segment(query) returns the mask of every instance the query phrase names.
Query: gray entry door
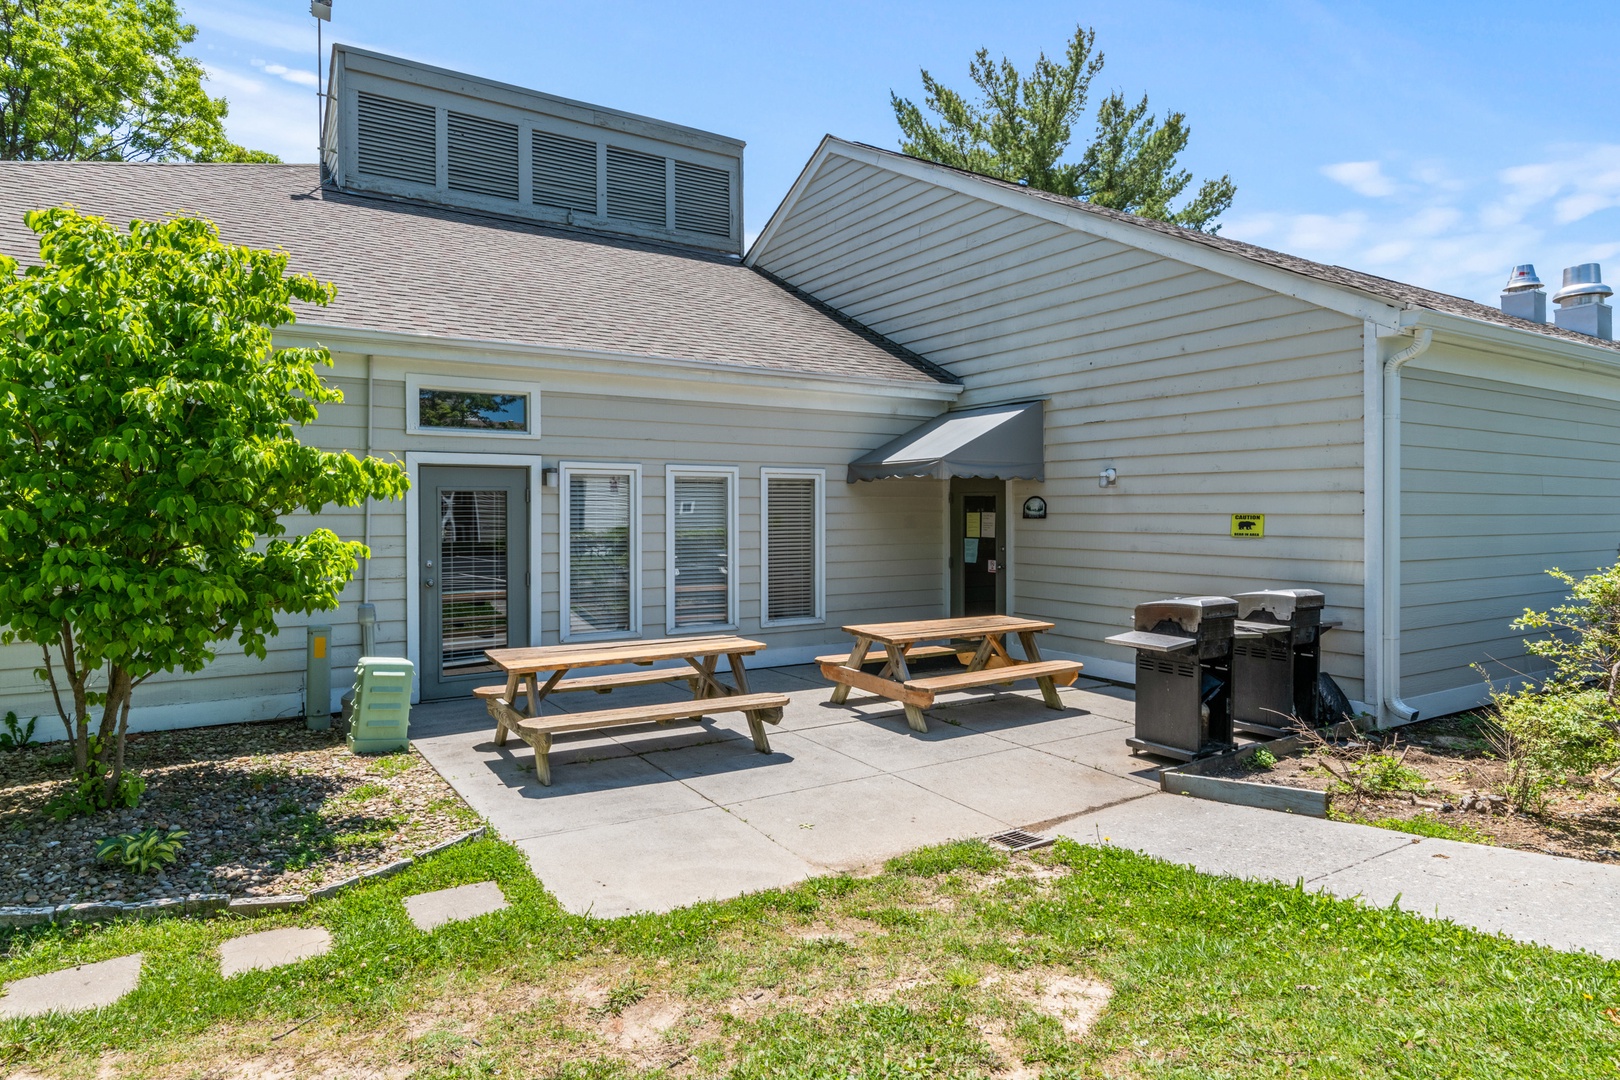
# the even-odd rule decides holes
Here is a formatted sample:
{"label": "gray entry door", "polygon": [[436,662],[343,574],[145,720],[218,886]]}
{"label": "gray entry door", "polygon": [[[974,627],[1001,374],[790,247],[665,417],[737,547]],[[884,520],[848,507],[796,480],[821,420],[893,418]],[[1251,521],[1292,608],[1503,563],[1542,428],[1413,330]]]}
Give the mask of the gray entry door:
{"label": "gray entry door", "polygon": [[950,483],[951,553],[952,583],[951,616],[974,616],[1006,613],[1004,548],[1005,547],[1004,482],[997,480],[973,479],[952,479]]}
{"label": "gray entry door", "polygon": [[420,684],[423,700],[465,696],[475,686],[489,682],[493,668],[484,656],[484,649],[529,645],[529,584],[528,477],[525,468],[424,467],[420,477],[420,548],[422,564],[417,570],[422,628]]}

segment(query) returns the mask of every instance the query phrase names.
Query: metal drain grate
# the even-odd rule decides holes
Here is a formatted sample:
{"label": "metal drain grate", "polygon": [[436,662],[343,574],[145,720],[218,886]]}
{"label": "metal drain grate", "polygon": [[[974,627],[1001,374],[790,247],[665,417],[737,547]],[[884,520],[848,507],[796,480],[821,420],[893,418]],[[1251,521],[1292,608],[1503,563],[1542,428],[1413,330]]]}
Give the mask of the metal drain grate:
{"label": "metal drain grate", "polygon": [[1055,838],[1043,836],[1019,829],[1014,829],[987,837],[987,842],[1000,846],[1011,852],[1026,851],[1049,846],[1055,843]]}

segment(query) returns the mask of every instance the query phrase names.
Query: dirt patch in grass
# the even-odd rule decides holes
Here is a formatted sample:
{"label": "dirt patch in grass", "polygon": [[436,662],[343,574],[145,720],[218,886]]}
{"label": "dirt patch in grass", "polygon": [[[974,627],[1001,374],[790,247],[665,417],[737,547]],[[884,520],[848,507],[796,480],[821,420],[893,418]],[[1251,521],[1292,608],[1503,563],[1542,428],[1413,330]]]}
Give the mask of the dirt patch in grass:
{"label": "dirt patch in grass", "polygon": [[1249,769],[1234,762],[1211,775],[1283,786],[1330,792],[1330,807],[1336,816],[1429,836],[1435,836],[1609,863],[1620,863],[1620,790],[1594,776],[1572,777],[1551,792],[1546,808],[1536,813],[1513,812],[1496,799],[1478,799],[1503,789],[1505,767],[1493,754],[1475,716],[1471,715],[1419,722],[1388,733],[1380,745],[1415,775],[1398,790],[1359,795],[1336,790],[1337,782],[1312,754],[1283,758],[1268,769]]}
{"label": "dirt patch in grass", "polygon": [[[35,904],[156,898],[199,892],[262,895],[302,892],[393,862],[477,824],[476,817],[415,750],[383,756],[355,756],[333,733],[308,731],[301,721],[278,721],[133,735],[128,738],[128,765],[146,779],[147,789],[137,808],[56,822],[45,808],[68,784],[69,750],[63,743],[30,746],[16,753],[0,753],[0,904]],[[179,861],[161,872],[141,875],[96,860],[94,847],[101,838],[153,827],[188,831]]]}

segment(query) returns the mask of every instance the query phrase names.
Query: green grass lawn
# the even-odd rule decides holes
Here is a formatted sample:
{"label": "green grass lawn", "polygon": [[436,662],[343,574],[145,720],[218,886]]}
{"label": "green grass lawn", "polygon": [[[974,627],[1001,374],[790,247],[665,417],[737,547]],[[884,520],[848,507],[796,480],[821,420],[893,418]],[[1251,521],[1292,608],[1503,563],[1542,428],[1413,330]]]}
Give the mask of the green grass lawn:
{"label": "green grass lawn", "polygon": [[[140,988],[101,1014],[0,1024],[0,1072],[72,1076],[281,1076],[556,1077],[722,1076],[739,1078],[1098,1077],[1588,1078],[1620,1074],[1620,966],[1288,888],[1208,877],[1119,850],[1070,844],[1011,861],[974,842],[930,849],[893,862],[876,878],[837,877],[664,915],[593,921],[561,912],[509,845],[481,840],[299,913],[250,921],[222,918],[12,932],[0,970],[4,981],[139,950],[146,958]],[[316,924],[333,931],[334,952],[293,967],[221,980],[212,949],[225,937],[279,926]],[[513,903],[506,911],[421,934],[404,917],[402,896],[490,877]],[[1063,1011],[1081,1000],[1097,1004],[1112,992],[1091,1028],[1071,1036]]]}

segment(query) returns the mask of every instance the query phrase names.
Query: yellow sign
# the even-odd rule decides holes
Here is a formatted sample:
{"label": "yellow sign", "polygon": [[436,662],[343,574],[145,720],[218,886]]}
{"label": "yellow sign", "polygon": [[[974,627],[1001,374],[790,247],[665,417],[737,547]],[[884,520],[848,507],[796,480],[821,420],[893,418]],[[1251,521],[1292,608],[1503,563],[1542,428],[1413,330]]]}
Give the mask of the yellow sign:
{"label": "yellow sign", "polygon": [[327,640],[325,636],[316,636],[313,640],[313,655],[315,659],[325,659],[327,651]]}
{"label": "yellow sign", "polygon": [[1247,538],[1263,538],[1265,529],[1265,514],[1232,514],[1230,535],[1234,537]]}

